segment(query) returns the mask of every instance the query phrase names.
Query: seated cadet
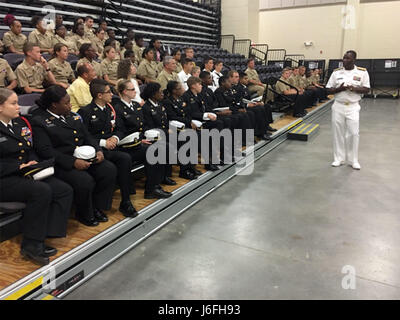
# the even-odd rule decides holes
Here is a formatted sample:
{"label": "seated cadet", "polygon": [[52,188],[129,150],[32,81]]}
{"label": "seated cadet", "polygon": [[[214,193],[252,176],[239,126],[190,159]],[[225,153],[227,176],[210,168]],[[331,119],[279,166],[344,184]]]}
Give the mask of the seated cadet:
{"label": "seated cadet", "polygon": [[[12,90],[16,88],[17,86],[17,77],[8,63],[7,60],[3,59],[0,58],[0,88],[5,88]],[[7,81],[7,88],[6,85],[6,79]]]}
{"label": "seated cadet", "polygon": [[293,68],[288,68],[291,72],[287,82],[298,90],[301,95],[304,95],[305,99],[305,103],[306,107],[312,105],[316,103],[316,98],[312,92],[308,91],[305,90],[305,86],[299,74],[299,67],[295,67]]}
{"label": "seated cadet", "polygon": [[131,45],[126,48],[128,50],[133,50],[133,45],[135,41],[135,33],[133,29],[132,28],[128,28],[126,32],[126,40],[127,40],[131,41]]}
{"label": "seated cadet", "polygon": [[163,63],[164,67],[160,74],[159,74],[157,78],[157,82],[161,85],[161,90],[165,90],[169,81],[179,81],[178,75],[173,71],[176,69],[176,63],[175,59],[171,56],[165,56]]}
{"label": "seated cadet", "polygon": [[122,59],[121,56],[121,52],[119,50],[121,49],[117,49],[117,44],[118,42],[114,39],[110,38],[106,40],[104,44],[104,47],[110,46],[114,48],[116,52],[116,59],[120,60]]}
{"label": "seated cadet", "polygon": [[[184,56],[183,58],[191,59],[192,60],[193,68],[197,67],[196,66],[196,65],[194,61],[194,49],[192,47],[188,47],[184,49]],[[195,76],[194,74],[193,76]],[[198,78],[198,75],[197,76]]]}
{"label": "seated cadet", "polygon": [[141,98],[139,84],[136,78],[135,79],[137,70],[135,66],[131,61],[130,59],[124,59],[119,62],[117,72],[117,78],[119,79],[130,80],[134,86],[135,90],[135,94],[133,100],[133,101],[137,102],[141,107],[145,103],[143,99]]}
{"label": "seated cadet", "polygon": [[[62,26],[64,22],[63,15],[60,14],[56,14],[55,23],[55,27],[54,31],[58,28],[56,27]],[[55,32],[54,33],[55,35]]]}
{"label": "seated cadet", "polygon": [[192,77],[198,78],[199,77],[201,72],[201,68],[197,66],[194,66],[191,73]]}
{"label": "seated cadet", "polygon": [[206,57],[204,60],[204,67],[203,71],[206,71],[210,73],[211,75],[214,66],[214,62],[212,58],[210,57]]}
{"label": "seated cadet", "polygon": [[246,103],[242,100],[247,97],[250,101],[250,94],[247,87],[244,87],[240,82],[239,72],[232,70],[229,73],[229,81],[231,82],[233,95],[237,106],[246,110],[250,119],[251,123],[254,128],[254,135],[259,138],[265,140],[270,140],[270,135],[267,131],[267,127],[268,121],[266,111],[262,102],[261,105],[254,105],[251,107]]}
{"label": "seated cadet", "polygon": [[29,167],[38,163],[39,159],[34,152],[32,144],[32,132],[29,125],[19,115],[18,97],[14,92],[8,89],[0,88],[0,190],[0,202],[22,202],[26,204],[21,222],[23,238],[21,245],[21,255],[41,265],[49,264],[49,258],[57,253],[56,249],[46,246],[44,240],[49,237],[66,237],[67,223],[72,204],[73,191],[70,186],[52,176],[40,181],[24,177],[21,170]]}
{"label": "seated cadet", "polygon": [[191,73],[191,72],[193,68],[192,60],[187,58],[184,58],[182,61],[183,67],[182,71],[178,73],[178,78],[179,80],[182,84],[186,92],[189,89],[187,85],[187,80],[192,76]]}
{"label": "seated cadet", "polygon": [[154,57],[154,61],[158,63],[163,61],[165,54],[166,53],[162,50],[162,46],[161,39],[160,41],[157,37],[153,37],[150,42],[149,44],[149,48],[153,49],[155,53]]}
{"label": "seated cadet", "polygon": [[105,36],[105,32],[102,28],[98,28],[95,32],[95,37],[92,38],[91,43],[93,47],[96,52],[98,58],[100,58],[103,52],[104,48]]}
{"label": "seated cadet", "polygon": [[54,52],[53,57],[48,63],[49,67],[55,78],[56,82],[55,84],[59,85],[67,89],[72,82],[75,81],[75,76],[71,66],[68,61],[65,60],[68,58],[68,47],[61,43],[57,43],[54,47]]}
{"label": "seated cadet", "polygon": [[[165,108],[161,103],[164,99],[164,95],[162,91],[159,83],[149,83],[145,88],[142,94],[142,96],[145,101],[145,103],[142,108],[143,109],[144,121],[148,129],[158,129],[163,131],[167,139],[168,139],[169,135],[168,136],[169,125]],[[176,182],[170,178],[172,175],[172,165],[168,164],[168,160],[166,164],[162,184],[169,185],[176,185]],[[168,159],[168,141],[166,141],[163,145],[166,149],[166,154]]]}
{"label": "seated cadet", "polygon": [[99,28],[103,30],[105,34],[104,35],[104,43],[109,38],[107,33],[107,29],[108,29],[106,20],[100,19],[99,22]]}
{"label": "seated cadet", "polygon": [[[136,62],[136,58],[134,52],[131,50],[126,50],[124,54],[123,60],[124,59],[128,59],[132,62],[131,63],[135,65],[137,71],[138,64]],[[142,82],[140,79],[140,83],[142,84]]]}
{"label": "seated cadet", "polygon": [[75,46],[80,53],[80,49],[83,44],[91,44],[91,39],[87,37],[86,37],[84,29],[84,24],[75,24],[73,27],[72,31],[72,35],[69,37],[69,41],[73,41],[75,44]]}
{"label": "seated cadet", "polygon": [[141,144],[128,148],[120,148],[120,150],[129,153],[133,161],[139,161],[144,164],[146,177],[145,192],[147,199],[158,199],[171,197],[172,194],[163,190],[160,185],[165,176],[166,164],[150,164],[147,160],[146,153],[148,148],[151,144],[144,136],[144,132],[148,129],[145,122],[142,107],[134,101],[136,93],[136,91],[132,83],[129,79],[118,80],[116,88],[119,95],[119,98],[113,100],[115,110],[117,115],[121,120],[121,131],[126,135],[138,132],[140,133]]}
{"label": "seated cadet", "polygon": [[93,27],[94,21],[93,17],[89,16],[87,16],[85,17],[84,28],[84,34],[85,38],[91,40],[95,37]]}
{"label": "seated cadet", "polygon": [[[55,158],[55,176],[68,184],[74,189],[74,202],[76,207],[75,216],[82,223],[87,226],[96,226],[108,220],[106,215],[101,211],[111,209],[117,171],[114,164],[104,159],[104,155],[98,143],[88,132],[80,116],[72,113],[69,95],[65,89],[59,86],[50,86],[44,93],[38,102],[40,109],[36,111],[32,121],[35,151],[44,159]],[[91,162],[75,157],[75,149],[82,146],[92,146],[96,152],[95,161]]]}
{"label": "seated cadet", "polygon": [[105,158],[114,163],[117,168],[117,182],[120,188],[121,198],[119,209],[126,217],[135,217],[139,214],[133,206],[130,200],[130,191],[133,186],[133,180],[131,176],[132,164],[131,157],[126,153],[119,151],[117,147],[120,140],[125,137],[124,133],[120,131],[120,119],[111,105],[112,95],[113,95],[110,87],[106,81],[101,79],[94,79],[90,84],[90,90],[93,100],[90,104],[79,109],[78,113],[82,116],[83,122],[91,135],[95,139],[97,144],[101,147]]}
{"label": "seated cadet", "polygon": [[327,91],[324,87],[319,84],[318,80],[315,76],[315,71],[307,70],[306,73],[306,85],[307,85],[306,89],[311,89],[316,91],[316,94],[320,102],[322,102],[328,99],[327,96]]}
{"label": "seated cadet", "polygon": [[181,50],[177,48],[176,48],[172,50],[171,55],[175,60],[176,62],[176,69],[173,71],[177,74],[179,74],[182,70],[183,68],[181,62]]}
{"label": "seated cadet", "polygon": [[[187,82],[189,88],[182,97],[183,101],[187,104],[187,108],[189,108],[191,115],[191,119],[199,121],[203,123],[202,128],[211,130],[216,128],[218,131],[222,131],[224,127],[224,122],[218,118],[212,109],[212,107],[207,105],[204,98],[201,93],[202,91],[202,82],[200,78],[190,77]],[[212,145],[211,138],[210,141],[210,149],[211,151],[209,157],[208,162],[205,166],[205,169],[212,171],[219,170],[218,166],[212,162],[212,153],[217,152]],[[223,142],[220,147],[220,155],[221,161],[226,161],[228,164],[229,159],[225,158]]]}
{"label": "seated cadet", "polygon": [[78,78],[70,85],[67,91],[70,97],[71,106],[72,112],[78,112],[79,108],[87,105],[93,100],[90,93],[90,89],[89,85],[92,80],[96,78],[96,74],[93,66],[89,63],[84,63],[78,67],[77,74]]}
{"label": "seated cadet", "polygon": [[[182,97],[185,91],[181,83],[177,81],[169,81],[167,86],[165,98],[163,104],[166,109],[168,121],[179,121],[185,125],[185,130],[194,130],[198,132],[196,125],[192,121],[191,114],[186,102],[183,101]],[[180,172],[179,177],[190,180],[196,179],[202,173],[195,168],[194,164],[190,163],[186,164],[180,164]],[[190,140],[185,141],[178,141],[178,151],[181,146]],[[197,147],[202,147],[200,143]],[[198,156],[197,151],[196,153],[196,159]]]}
{"label": "seated cadet", "polygon": [[233,131],[235,129],[239,129],[238,123],[240,119],[232,114],[232,110],[223,110],[219,111],[213,110],[219,107],[218,101],[214,93],[210,88],[212,84],[212,78],[210,73],[206,71],[202,71],[200,74],[200,78],[202,81],[202,91],[201,93],[205,102],[207,107],[215,113],[219,117],[217,118],[224,122],[224,127]]}
{"label": "seated cadet", "polygon": [[145,48],[144,45],[144,39],[142,35],[136,34],[135,37],[135,42],[133,46],[133,50],[135,54],[135,57],[137,65],[139,66],[143,58],[143,52]]}
{"label": "seated cadet", "polygon": [[32,31],[29,35],[28,40],[28,42],[34,44],[40,48],[40,52],[43,53],[47,53],[52,54],[53,52],[53,34],[49,31],[46,28],[45,22],[43,21],[43,17],[37,16],[33,16],[31,20],[31,22],[32,26],[36,28],[36,29]]}
{"label": "seated cadet", "polygon": [[22,24],[17,20],[13,20],[13,21],[10,26],[10,31],[6,32],[3,37],[3,40],[6,51],[10,53],[23,54],[23,47],[24,45],[27,41],[27,37],[23,34],[22,33]]}
{"label": "seated cadet", "polygon": [[210,89],[214,92],[219,86],[219,80],[223,75],[221,72],[223,68],[223,62],[217,60],[214,65],[214,71],[211,72],[211,76],[213,81],[213,84],[211,88]]}
{"label": "seated cadet", "polygon": [[308,112],[304,109],[307,107],[307,100],[309,99],[295,89],[291,88],[288,84],[284,84],[289,82],[289,78],[292,71],[288,68],[285,68],[282,72],[282,76],[276,84],[276,90],[278,94],[284,95],[295,103],[294,105],[293,116],[296,117],[301,117],[305,116]]}
{"label": "seated cadet", "polygon": [[25,54],[25,58],[23,62],[17,66],[15,73],[17,77],[18,82],[18,86],[23,89],[25,93],[37,93],[44,92],[43,85],[45,79],[50,84],[55,84],[56,80],[53,74],[50,69],[47,61],[41,56],[40,49],[37,45],[27,42],[24,46],[23,50]]}
{"label": "seated cadet", "polygon": [[116,53],[114,48],[110,46],[104,48],[103,55],[103,59],[101,63],[101,67],[103,76],[103,79],[109,83],[110,85],[115,86],[118,79],[117,76],[117,72],[119,60],[116,59]]}
{"label": "seated cadet", "polygon": [[299,85],[304,91],[305,95],[310,97],[311,104],[315,106],[316,104],[317,106],[318,99],[322,99],[324,94],[323,92],[315,87],[309,87],[308,84],[306,76],[306,67],[304,66],[300,66],[299,68],[299,72],[298,76],[299,80]]}
{"label": "seated cadet", "polygon": [[154,54],[155,54],[154,50],[150,48],[146,48],[143,52],[143,56],[142,54],[143,59],[140,64],[138,68],[137,73],[138,78],[142,80],[144,84],[145,83],[148,84],[148,83],[157,82],[157,75],[158,77],[157,68],[157,64],[154,60]]}
{"label": "seated cadet", "polygon": [[243,147],[246,143],[246,137],[245,132],[246,130],[255,129],[254,124],[254,114],[248,113],[242,104],[237,104],[234,90],[232,88],[232,84],[228,76],[224,76],[220,78],[219,88],[215,91],[215,95],[217,99],[219,107],[223,107],[231,109],[233,115],[238,118],[238,125],[242,132],[242,141]]}
{"label": "seated cadet", "polygon": [[[248,103],[246,107],[250,110],[255,110],[259,108],[260,107],[264,108],[266,118],[264,118],[265,120],[264,125],[267,124],[266,127],[267,130],[273,132],[278,131],[270,126],[270,124],[274,122],[273,121],[272,111],[269,105],[265,104],[262,102],[256,102],[252,103]],[[239,72],[239,76],[240,80],[239,84],[236,86],[236,90],[238,94],[238,98],[243,100],[244,99],[251,100],[251,96],[249,91],[247,87],[248,83],[248,78],[247,74],[243,72]],[[260,113],[259,116],[261,116]]]}
{"label": "seated cadet", "polygon": [[263,96],[266,88],[265,84],[261,82],[257,72],[255,69],[255,60],[252,58],[250,58],[247,63],[248,68],[246,69],[245,73],[248,75],[249,79],[249,85],[248,87],[251,94],[252,94],[256,92],[258,96]]}
{"label": "seated cadet", "polygon": [[90,63],[93,67],[95,71],[98,78],[103,78],[103,73],[101,65],[99,62],[95,61],[96,57],[96,53],[94,49],[90,43],[84,43],[80,48],[79,61],[77,62],[76,69],[81,65],[85,63]]}
{"label": "seated cadet", "polygon": [[121,59],[123,59],[125,55],[125,53],[127,50],[131,50],[133,46],[133,44],[132,40],[131,40],[127,38],[123,42],[123,44],[120,54]]}
{"label": "seated cadet", "polygon": [[66,37],[67,30],[65,26],[64,25],[60,25],[56,27],[55,31],[55,35],[53,38],[53,47],[58,43],[60,43],[68,47],[68,53],[69,53],[73,54],[78,56],[79,52],[76,46],[76,43],[68,37]]}
{"label": "seated cadet", "polygon": [[[107,31],[108,39],[106,41],[105,46],[111,45],[112,46],[113,46],[118,54],[119,55],[121,50],[121,46],[119,41],[117,40],[116,39],[115,31],[112,29],[108,29]],[[109,43],[106,42],[109,40],[115,41],[115,45],[112,45],[111,42]]]}

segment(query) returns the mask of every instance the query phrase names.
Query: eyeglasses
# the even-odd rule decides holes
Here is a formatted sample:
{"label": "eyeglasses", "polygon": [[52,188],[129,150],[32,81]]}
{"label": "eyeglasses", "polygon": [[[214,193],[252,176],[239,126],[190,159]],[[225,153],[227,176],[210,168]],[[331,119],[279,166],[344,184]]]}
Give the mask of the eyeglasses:
{"label": "eyeglasses", "polygon": [[102,92],[102,94],[109,94],[113,92],[110,90],[108,91]]}
{"label": "eyeglasses", "polygon": [[126,89],[124,90],[131,91],[136,91],[135,88],[131,88],[133,89]]}

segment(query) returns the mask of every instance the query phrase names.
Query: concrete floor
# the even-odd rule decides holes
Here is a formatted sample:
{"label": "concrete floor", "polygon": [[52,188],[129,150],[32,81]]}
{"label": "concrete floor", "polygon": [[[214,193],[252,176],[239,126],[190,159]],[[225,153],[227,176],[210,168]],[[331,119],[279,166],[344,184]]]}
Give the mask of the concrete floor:
{"label": "concrete floor", "polygon": [[[170,224],[117,261],[69,295],[65,299],[400,299],[400,205],[399,200],[400,178],[399,162],[400,154],[400,102],[391,100],[366,100],[362,103],[360,159],[362,171],[355,171],[349,166],[331,168],[332,154],[330,111],[320,119],[321,129],[317,136],[309,143],[294,141],[286,142],[257,162],[253,175],[236,177],[190,209]],[[355,290],[342,289],[342,268],[349,265],[356,269]]]}

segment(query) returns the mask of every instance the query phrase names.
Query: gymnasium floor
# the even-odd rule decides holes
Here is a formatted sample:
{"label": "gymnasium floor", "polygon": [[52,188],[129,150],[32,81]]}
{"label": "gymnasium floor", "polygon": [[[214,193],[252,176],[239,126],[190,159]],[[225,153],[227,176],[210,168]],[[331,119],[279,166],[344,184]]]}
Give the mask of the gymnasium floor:
{"label": "gymnasium floor", "polygon": [[[66,299],[384,299],[400,299],[400,206],[399,201],[400,173],[399,169],[400,145],[400,102],[395,100],[367,100],[362,103],[360,159],[362,171],[355,171],[350,167],[332,168],[330,111],[318,120],[321,130],[311,142],[287,141],[256,163],[253,175],[236,177],[190,209],[166,227],[151,237],[66,297]],[[342,268],[348,265],[354,267],[356,274],[356,290],[342,289]]]}

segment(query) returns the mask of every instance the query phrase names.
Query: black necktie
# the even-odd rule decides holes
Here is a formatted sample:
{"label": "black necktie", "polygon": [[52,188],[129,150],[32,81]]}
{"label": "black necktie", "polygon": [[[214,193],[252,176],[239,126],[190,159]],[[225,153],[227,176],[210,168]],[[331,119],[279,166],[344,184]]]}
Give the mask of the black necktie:
{"label": "black necktie", "polygon": [[8,124],[7,127],[12,134],[15,134],[13,130],[13,129],[12,125]]}

